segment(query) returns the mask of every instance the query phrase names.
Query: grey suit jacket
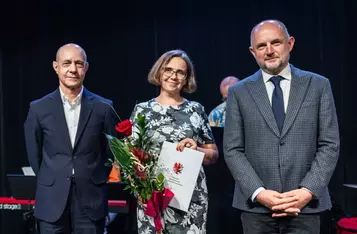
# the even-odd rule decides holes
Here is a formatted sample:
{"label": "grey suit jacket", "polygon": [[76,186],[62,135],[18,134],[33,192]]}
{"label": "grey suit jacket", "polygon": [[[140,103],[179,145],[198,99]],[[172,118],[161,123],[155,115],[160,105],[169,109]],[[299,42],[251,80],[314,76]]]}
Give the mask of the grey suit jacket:
{"label": "grey suit jacket", "polygon": [[253,75],[232,86],[229,90],[227,103],[226,122],[224,132],[224,157],[233,177],[236,181],[233,206],[242,210],[259,213],[266,213],[270,211],[257,202],[251,202],[251,197],[255,190],[261,187],[280,192],[284,192],[304,187],[312,191],[315,197],[302,211],[302,213],[316,213],[332,207],[327,187],[337,162],[339,154],[339,135],[338,124],[332,91],[328,80],[320,75],[298,69],[291,65],[292,80],[288,105],[284,124],[281,134],[278,129],[260,70]]}

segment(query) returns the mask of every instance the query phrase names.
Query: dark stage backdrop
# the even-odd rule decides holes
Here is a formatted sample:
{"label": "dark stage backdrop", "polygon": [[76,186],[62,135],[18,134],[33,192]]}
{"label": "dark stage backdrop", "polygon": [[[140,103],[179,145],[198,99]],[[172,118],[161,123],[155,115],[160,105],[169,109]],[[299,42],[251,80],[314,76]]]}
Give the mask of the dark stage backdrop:
{"label": "dark stage backdrop", "polygon": [[[356,116],[354,95],[357,83],[355,76],[355,60],[356,48],[353,33],[356,27],[356,0],[310,0],[290,1],[282,0],[260,1],[196,1],[192,0],[172,1],[119,1],[115,4],[105,1],[35,1],[15,0],[3,7],[0,31],[1,44],[0,53],[0,129],[1,195],[9,195],[4,174],[9,173],[21,173],[21,167],[28,165],[24,146],[23,125],[30,101],[41,97],[57,88],[58,80],[51,66],[57,50],[63,44],[73,42],[79,44],[86,50],[90,64],[84,86],[94,92],[113,100],[115,107],[122,119],[129,117],[135,103],[150,99],[158,94],[158,88],[147,83],[147,75],[154,62],[160,55],[168,50],[180,48],[186,51],[193,60],[196,70],[199,91],[185,97],[200,102],[205,106],[207,114],[220,102],[219,83],[224,76],[233,75],[241,79],[255,72],[258,68],[254,59],[248,51],[250,30],[259,21],[270,18],[278,19],[284,22],[292,35],[296,37],[296,44],[291,56],[291,63],[299,68],[316,72],[328,77],[332,84],[340,125],[342,145],[340,160],[330,185],[331,192],[338,205],[351,214],[357,214],[356,190],[343,187],[343,183],[357,183],[355,148]],[[11,227],[10,215],[2,216],[3,233],[12,233],[5,229]],[[214,183],[221,183],[222,178],[213,178]]]}

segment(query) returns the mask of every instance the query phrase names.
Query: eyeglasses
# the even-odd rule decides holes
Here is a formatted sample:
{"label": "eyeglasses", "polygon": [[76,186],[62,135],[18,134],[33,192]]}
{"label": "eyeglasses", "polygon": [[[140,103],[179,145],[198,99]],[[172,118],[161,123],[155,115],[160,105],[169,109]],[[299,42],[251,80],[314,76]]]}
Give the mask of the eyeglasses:
{"label": "eyeglasses", "polygon": [[171,78],[175,73],[177,75],[173,78],[175,78],[181,81],[186,79],[187,74],[183,71],[179,69],[176,70],[170,67],[165,67],[164,70],[163,74],[167,77]]}

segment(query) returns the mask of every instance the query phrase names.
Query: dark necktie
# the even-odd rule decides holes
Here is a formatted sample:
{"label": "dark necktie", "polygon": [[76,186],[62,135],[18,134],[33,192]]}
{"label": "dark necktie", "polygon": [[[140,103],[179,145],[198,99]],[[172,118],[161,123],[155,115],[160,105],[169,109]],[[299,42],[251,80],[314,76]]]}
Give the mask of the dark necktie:
{"label": "dark necktie", "polygon": [[270,78],[270,80],[274,85],[275,87],[272,96],[272,108],[278,127],[281,133],[283,126],[285,117],[284,104],[283,94],[282,90],[280,86],[280,81],[284,79],[283,77],[279,76],[274,76]]}

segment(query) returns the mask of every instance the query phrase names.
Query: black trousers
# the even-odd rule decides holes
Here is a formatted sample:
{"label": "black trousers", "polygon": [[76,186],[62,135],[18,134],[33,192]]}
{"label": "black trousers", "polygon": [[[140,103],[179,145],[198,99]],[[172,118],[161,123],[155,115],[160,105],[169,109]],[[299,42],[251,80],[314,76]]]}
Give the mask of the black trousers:
{"label": "black trousers", "polygon": [[271,214],[260,214],[256,213],[242,212],[241,216],[244,234],[307,234],[320,234],[320,214],[300,214],[297,216],[291,216],[275,218],[271,217]]}
{"label": "black trousers", "polygon": [[89,218],[85,213],[81,207],[79,200],[77,196],[76,188],[76,184],[73,178],[70,190],[69,195],[65,209],[59,220],[53,223],[50,223],[39,219],[40,233],[43,234],[103,234],[104,232],[105,218],[95,221]]}

